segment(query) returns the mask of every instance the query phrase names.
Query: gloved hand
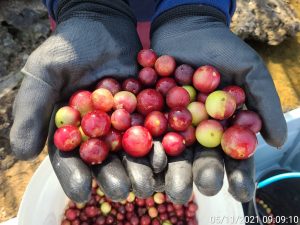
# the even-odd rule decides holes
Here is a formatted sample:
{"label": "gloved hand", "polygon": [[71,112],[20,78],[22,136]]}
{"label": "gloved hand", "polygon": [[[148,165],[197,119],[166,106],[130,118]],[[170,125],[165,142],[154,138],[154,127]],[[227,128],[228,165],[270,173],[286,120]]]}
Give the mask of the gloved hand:
{"label": "gloved hand", "polygon": [[[158,55],[167,54],[175,57],[178,62],[185,63],[198,67],[202,65],[212,65],[221,72],[221,85],[236,84],[244,89],[247,97],[246,106],[260,115],[263,123],[261,134],[268,144],[279,148],[284,144],[287,134],[287,128],[281,108],[279,98],[270,75],[262,60],[253,49],[231,32],[226,25],[226,18],[223,13],[212,7],[201,5],[186,5],[173,8],[161,14],[153,21],[151,31],[151,47]],[[253,157],[243,161],[234,160],[224,155],[221,149],[206,149],[199,145],[194,150],[194,158],[192,168],[186,166],[183,170],[171,169],[183,164],[187,165],[189,161],[177,159],[169,165],[166,177],[166,193],[174,200],[178,202],[185,202],[189,197],[186,190],[192,190],[191,176],[200,192],[209,196],[215,195],[222,188],[224,175],[224,164],[229,184],[229,191],[236,200],[246,202],[252,198],[255,185],[254,161]]]}
{"label": "gloved hand", "polygon": [[[122,0],[111,1],[107,0],[90,1],[62,0],[58,2],[57,26],[56,31],[37,49],[31,55],[22,71],[25,76],[14,104],[14,122],[11,130],[10,137],[12,150],[19,159],[28,160],[37,156],[44,147],[48,134],[50,118],[55,106],[59,102],[66,102],[76,90],[88,88],[101,78],[107,76],[111,76],[118,79],[126,78],[137,74],[136,56],[141,47],[136,30],[134,17],[129,8]],[[54,123],[52,120],[50,128],[48,148],[51,162],[57,176],[66,194],[72,199],[78,202],[87,201],[91,192],[92,175],[90,169],[78,156],[78,152],[64,153],[57,150],[53,144]],[[110,197],[115,200],[123,199],[127,197],[131,187],[130,181],[120,159],[115,155],[110,155],[103,165],[90,167],[104,192]]]}

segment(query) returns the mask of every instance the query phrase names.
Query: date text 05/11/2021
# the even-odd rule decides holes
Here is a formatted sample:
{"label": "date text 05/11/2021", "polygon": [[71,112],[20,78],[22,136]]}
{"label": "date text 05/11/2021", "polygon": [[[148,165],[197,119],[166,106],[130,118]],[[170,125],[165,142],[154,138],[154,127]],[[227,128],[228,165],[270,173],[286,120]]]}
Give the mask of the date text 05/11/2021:
{"label": "date text 05/11/2021", "polygon": [[210,217],[210,223],[213,224],[242,224],[260,223],[258,222],[260,221],[264,223],[287,224],[293,223],[298,224],[300,221],[300,217],[296,216],[264,216],[260,217],[256,216],[246,216],[242,217],[226,216],[213,216],[215,217]]}

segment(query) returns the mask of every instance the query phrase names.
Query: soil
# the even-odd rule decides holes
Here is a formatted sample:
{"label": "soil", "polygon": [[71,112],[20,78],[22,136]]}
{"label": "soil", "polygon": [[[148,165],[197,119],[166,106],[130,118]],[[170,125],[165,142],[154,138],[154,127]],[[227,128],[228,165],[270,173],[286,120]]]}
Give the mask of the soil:
{"label": "soil", "polygon": [[[248,42],[262,57],[268,66],[281,100],[283,111],[288,111],[300,106],[300,33],[298,33],[296,37],[285,40],[284,42],[277,46],[269,46],[265,43],[253,42]],[[10,148],[7,146],[8,133],[3,134],[0,132],[0,215],[0,222],[8,220],[8,219],[16,216],[21,199],[27,185],[33,173],[47,154],[46,148],[38,158],[30,162],[24,162],[15,160],[14,157],[2,151]],[[4,126],[9,128],[10,124],[5,122],[11,118],[11,109],[12,101],[17,91],[17,87],[11,90],[11,94],[6,98],[1,98],[0,117],[0,129]],[[300,15],[300,4],[298,0],[292,0],[291,3],[295,8],[298,15]],[[7,105],[4,112],[2,105]]]}

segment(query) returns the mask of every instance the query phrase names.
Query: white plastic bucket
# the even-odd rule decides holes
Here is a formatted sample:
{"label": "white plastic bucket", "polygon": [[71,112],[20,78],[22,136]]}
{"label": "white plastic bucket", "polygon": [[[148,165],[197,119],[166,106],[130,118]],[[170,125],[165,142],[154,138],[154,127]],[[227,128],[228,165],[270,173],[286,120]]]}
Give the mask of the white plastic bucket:
{"label": "white plastic bucket", "polygon": [[[24,194],[17,217],[18,219],[18,225],[60,225],[62,218],[68,199],[63,191],[53,170],[48,157],[47,157],[38,168],[32,178]],[[241,204],[233,199],[227,191],[228,187],[227,178],[224,178],[224,185],[222,189],[216,196],[208,197],[201,195],[194,187],[194,191],[197,203],[199,206],[197,217],[199,224],[207,225],[214,224],[230,225],[232,219],[242,220],[243,216],[243,210]],[[236,223],[239,225],[244,223]]]}

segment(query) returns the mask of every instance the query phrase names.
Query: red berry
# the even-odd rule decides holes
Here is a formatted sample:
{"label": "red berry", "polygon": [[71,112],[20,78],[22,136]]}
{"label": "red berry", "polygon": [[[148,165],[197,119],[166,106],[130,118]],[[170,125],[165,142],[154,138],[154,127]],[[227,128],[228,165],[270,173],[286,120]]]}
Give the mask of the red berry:
{"label": "red berry", "polygon": [[158,204],[163,204],[166,200],[166,198],[164,194],[159,192],[158,192],[154,194],[153,197],[155,203]]}
{"label": "red berry", "polygon": [[180,134],[173,132],[168,132],[164,137],[162,141],[162,144],[167,155],[173,156],[177,156],[181,154],[184,151],[185,147],[185,143],[183,138]]}
{"label": "red berry", "polygon": [[139,80],[143,85],[147,86],[151,86],[155,85],[157,78],[157,74],[155,70],[153,68],[149,67],[146,67],[141,70],[140,69],[139,76]]}
{"label": "red berry", "polygon": [[144,122],[144,118],[141,114],[137,113],[133,113],[132,115],[131,113],[131,126],[143,126]]}
{"label": "red berry", "polygon": [[190,102],[190,96],[188,92],[188,91],[181,87],[172,87],[168,92],[166,98],[166,102],[168,106],[168,107],[172,108],[179,107],[186,107]]}
{"label": "red berry", "polygon": [[92,100],[94,109],[101,110],[107,112],[111,110],[114,104],[114,101],[113,96],[109,90],[102,88],[98,88],[100,89],[96,89],[92,94]]}
{"label": "red berry", "polygon": [[93,206],[89,206],[85,208],[85,212],[87,217],[91,218],[96,216],[97,214],[98,216],[99,210],[97,207]]}
{"label": "red berry", "polygon": [[165,205],[163,204],[161,204],[157,206],[157,209],[160,214],[165,213],[167,209]]}
{"label": "red berry", "polygon": [[100,88],[104,88],[108,90],[114,95],[118,92],[121,91],[121,87],[118,81],[112,78],[105,78],[101,80],[100,81],[97,85],[96,87],[97,89]]}
{"label": "red berry", "polygon": [[155,52],[151,49],[144,49],[142,50],[138,53],[137,60],[140,65],[144,67],[153,67],[155,63],[156,59],[157,61],[157,56]]}
{"label": "red berry", "polygon": [[151,207],[148,209],[148,213],[151,218],[156,218],[158,215],[158,211],[155,207]]}
{"label": "red berry", "polygon": [[114,128],[120,131],[124,131],[128,129],[131,125],[131,117],[129,113],[124,109],[118,109],[112,113],[111,118],[111,123]]}
{"label": "red berry", "polygon": [[194,73],[194,69],[190,66],[186,64],[181,64],[183,65],[178,66],[175,71],[175,78],[177,82],[181,85],[188,85],[192,83],[192,78]]}
{"label": "red berry", "polygon": [[142,114],[142,115],[146,115],[153,111],[162,111],[164,105],[164,101],[162,96],[160,93],[153,89],[145,89],[138,94],[137,99],[137,108],[138,112]]}
{"label": "red berry", "polygon": [[148,154],[152,147],[152,137],[148,130],[145,128],[141,126],[136,126],[129,128],[124,134],[122,140],[122,144],[125,151],[130,155],[134,157],[142,157]]}
{"label": "red berry", "polygon": [[192,121],[192,115],[188,109],[181,107],[176,107],[178,108],[174,108],[169,112],[168,117],[168,121],[171,128],[177,131],[184,131],[191,125]]}
{"label": "red berry", "polygon": [[87,163],[93,165],[97,164],[101,164],[107,157],[109,152],[109,149],[105,142],[99,139],[96,139],[92,138],[83,143],[82,144],[80,148],[80,157]]}
{"label": "red berry", "polygon": [[112,128],[104,138],[104,141],[112,152],[114,152],[118,151],[122,149],[122,134],[118,131],[113,129]]}
{"label": "red berry", "polygon": [[134,94],[135,95],[136,95],[140,92],[142,87],[140,83],[137,79],[131,78],[127,78],[129,79],[126,79],[123,83],[122,87],[124,91],[128,91]]}
{"label": "red berry", "polygon": [[57,148],[62,151],[70,151],[74,149],[81,144],[81,134],[78,128],[78,127],[71,125],[66,125],[59,128],[55,131],[54,138],[54,143]]}
{"label": "red berry", "polygon": [[92,96],[91,92],[82,90],[75,92],[71,97],[69,103],[70,106],[80,112],[81,116],[83,116],[87,113],[93,110]]}
{"label": "red berry", "polygon": [[195,131],[196,131],[194,127],[193,126],[189,126],[186,130],[179,133],[184,139],[185,140],[185,144],[186,146],[190,146],[194,144],[196,140]]}
{"label": "red berry", "polygon": [[198,93],[197,97],[197,101],[203,103],[204,105],[208,96],[208,94],[200,93]]}
{"label": "red berry", "polygon": [[82,130],[83,128],[84,133],[90,137],[98,137],[106,135],[109,132],[111,124],[110,119],[110,117],[105,112],[97,110],[91,112],[86,114],[82,119],[81,124]]}
{"label": "red berry", "polygon": [[160,136],[165,133],[168,127],[168,123],[166,118],[165,118],[164,114],[158,111],[154,111],[150,113],[149,113],[146,118],[144,124],[144,126],[148,129],[152,136],[156,137]]}
{"label": "red berry", "polygon": [[67,209],[65,213],[66,218],[70,221],[72,221],[76,219],[79,215],[79,211],[75,209]]}
{"label": "red berry", "polygon": [[159,79],[157,83],[156,84],[156,90],[162,94],[164,96],[166,96],[169,90],[177,85],[176,84],[176,83],[174,79],[172,78],[167,77]]}
{"label": "red berry", "polygon": [[175,59],[171,56],[165,55],[161,55],[156,61],[154,67],[155,65],[155,69],[160,76],[170,76],[174,72],[176,65]]}
{"label": "red berry", "polygon": [[128,91],[122,91],[115,94],[114,99],[114,109],[124,109],[130,113],[134,112],[136,108],[137,104],[137,100],[134,94]]}
{"label": "red berry", "polygon": [[155,205],[155,203],[153,197],[151,196],[152,197],[148,197],[145,201],[147,207],[151,207]]}
{"label": "red berry", "polygon": [[229,86],[228,86],[223,89],[223,91],[225,91],[232,95],[235,99],[236,101],[237,107],[241,107],[245,102],[246,96],[244,91],[241,87],[233,85]]}
{"label": "red berry", "polygon": [[198,68],[195,72],[193,76],[193,86],[198,90],[203,93],[205,93],[207,94],[215,90],[218,86],[220,82],[220,75],[218,71],[212,66],[206,65],[208,66],[202,66]]}
{"label": "red berry", "polygon": [[139,206],[145,206],[145,199],[140,198],[136,197],[135,199],[135,203]]}
{"label": "red berry", "polygon": [[64,106],[58,110],[55,116],[55,123],[58,128],[64,126],[64,125],[68,125],[79,126],[81,118],[80,113],[79,111],[69,106]]}
{"label": "red berry", "polygon": [[145,215],[141,217],[140,224],[143,225],[150,225],[151,221],[151,218],[147,215]]}
{"label": "red berry", "polygon": [[248,110],[241,110],[235,115],[233,121],[233,125],[239,125],[250,129],[252,132],[257,133],[261,130],[262,124],[262,122],[259,115],[256,113],[252,111]]}

